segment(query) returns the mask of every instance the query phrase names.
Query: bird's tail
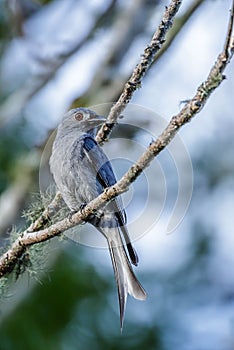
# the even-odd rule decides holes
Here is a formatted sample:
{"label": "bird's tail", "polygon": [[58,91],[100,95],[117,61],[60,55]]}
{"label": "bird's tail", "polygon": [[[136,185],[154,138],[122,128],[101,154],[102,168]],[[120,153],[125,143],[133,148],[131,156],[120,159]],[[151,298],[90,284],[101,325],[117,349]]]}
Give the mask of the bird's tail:
{"label": "bird's tail", "polygon": [[121,331],[122,329],[124,316],[127,297],[128,293],[135,298],[141,300],[145,300],[147,295],[144,289],[136,277],[133,271],[124,247],[119,231],[117,227],[109,229],[112,231],[111,234],[104,234],[107,239],[113,267],[117,286],[118,292],[120,315]]}

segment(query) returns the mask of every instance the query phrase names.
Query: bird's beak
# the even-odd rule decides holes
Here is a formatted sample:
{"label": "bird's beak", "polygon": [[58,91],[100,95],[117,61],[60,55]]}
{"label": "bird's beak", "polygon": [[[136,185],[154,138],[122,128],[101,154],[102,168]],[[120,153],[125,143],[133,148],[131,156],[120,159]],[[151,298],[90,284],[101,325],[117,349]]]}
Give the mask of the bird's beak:
{"label": "bird's beak", "polygon": [[103,116],[97,115],[96,116],[88,120],[95,123],[96,121],[97,124],[101,124],[105,122],[106,120],[107,119]]}
{"label": "bird's beak", "polygon": [[98,115],[97,115],[96,119],[101,120],[99,121],[105,122],[106,121],[106,117]]}

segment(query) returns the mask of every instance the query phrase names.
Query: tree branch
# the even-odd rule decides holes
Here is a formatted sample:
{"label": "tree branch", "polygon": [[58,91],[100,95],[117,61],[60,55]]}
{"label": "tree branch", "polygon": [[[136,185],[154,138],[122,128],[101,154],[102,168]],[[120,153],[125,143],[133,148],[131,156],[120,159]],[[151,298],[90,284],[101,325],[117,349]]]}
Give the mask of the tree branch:
{"label": "tree branch", "polygon": [[185,25],[196,11],[204,2],[204,0],[194,0],[189,6],[186,12],[179,17],[176,18],[174,22],[173,29],[167,33],[166,41],[160,51],[159,50],[155,56],[155,58],[153,64],[159,60],[168,49],[181,31],[181,29],[185,29],[186,27]]}
{"label": "tree branch", "polygon": [[13,243],[11,247],[0,259],[0,277],[12,271],[19,258],[24,252],[28,246],[48,240],[58,235],[62,232],[81,223],[87,219],[89,215],[120,194],[127,191],[130,185],[143,171],[151,162],[169,143],[181,127],[191,120],[204,106],[211,93],[218,87],[225,78],[223,72],[233,55],[234,51],[234,37],[232,36],[233,26],[234,0],[230,17],[228,29],[223,50],[219,55],[207,78],[198,88],[194,97],[186,103],[183,109],[176,115],[172,117],[168,125],[157,139],[149,145],[147,149],[138,160],[118,182],[113,186],[105,190],[102,194],[92,201],[81,211],[73,215],[71,219],[65,219],[42,230],[34,232],[28,232],[41,226],[35,223],[27,230],[21,234],[17,240]]}
{"label": "tree branch", "polygon": [[102,143],[107,140],[107,139],[115,125],[119,116],[131,99],[135,91],[140,87],[142,80],[149,68],[153,62],[158,51],[159,51],[165,40],[165,36],[168,31],[172,25],[174,17],[178,11],[180,6],[182,2],[181,0],[172,0],[170,5],[166,9],[158,28],[154,34],[150,43],[145,49],[140,62],[136,66],[131,76],[126,83],[120,96],[118,100],[111,109],[106,121],[100,129],[98,133],[96,138],[97,142]]}
{"label": "tree branch", "polygon": [[63,200],[60,192],[57,192],[54,198],[51,202],[45,209],[38,219],[33,222],[27,229],[26,232],[33,232],[38,231],[44,228],[45,226],[58,211],[60,209],[61,205],[61,203]]}

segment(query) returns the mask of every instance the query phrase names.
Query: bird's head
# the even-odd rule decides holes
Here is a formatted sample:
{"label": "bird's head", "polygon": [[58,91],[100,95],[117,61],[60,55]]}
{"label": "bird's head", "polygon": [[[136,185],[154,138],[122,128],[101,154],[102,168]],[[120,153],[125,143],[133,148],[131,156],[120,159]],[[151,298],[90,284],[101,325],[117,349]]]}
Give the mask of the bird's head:
{"label": "bird's head", "polygon": [[76,108],[69,110],[65,115],[61,124],[62,128],[70,129],[74,129],[75,128],[81,131],[86,132],[92,129],[94,129],[106,121],[106,118],[97,114],[93,111],[89,109],[85,108]]}

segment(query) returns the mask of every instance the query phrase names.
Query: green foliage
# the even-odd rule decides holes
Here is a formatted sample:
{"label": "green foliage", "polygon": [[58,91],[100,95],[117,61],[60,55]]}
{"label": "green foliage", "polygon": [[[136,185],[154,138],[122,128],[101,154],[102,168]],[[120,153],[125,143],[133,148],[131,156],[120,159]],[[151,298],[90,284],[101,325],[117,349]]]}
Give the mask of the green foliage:
{"label": "green foliage", "polygon": [[[57,263],[53,271],[52,279],[44,278],[41,284],[37,284],[36,288],[30,294],[30,298],[26,298],[16,309],[13,315],[9,315],[4,321],[0,330],[0,339],[1,337],[0,349],[59,349],[59,345],[63,328],[67,326],[75,311],[75,305],[85,299],[95,297],[98,288],[93,288],[96,279],[92,270],[83,267],[82,264],[75,264],[74,260],[67,253],[62,253],[58,258]],[[87,274],[92,278],[87,280]]]}
{"label": "green foliage", "polygon": [[1,299],[0,299],[2,303],[3,299],[2,296],[6,295],[7,293],[7,287],[8,281],[7,277],[2,277],[0,280],[0,293]]}
{"label": "green foliage", "polygon": [[[100,276],[87,262],[82,254],[84,248],[73,244],[68,244],[66,249],[59,254],[54,265],[52,274],[41,277],[41,283],[36,285],[20,304],[16,306],[13,312],[3,319],[0,325],[0,350],[30,350],[55,349],[60,350],[112,349],[134,350],[145,347],[150,350],[163,350],[160,329],[153,325],[136,324],[134,317],[128,325],[128,330],[124,329],[123,334],[120,332],[117,304],[116,291],[111,296],[111,303],[108,302],[108,295],[114,286],[112,277],[108,274],[105,278]],[[113,313],[114,308],[117,312]]]}
{"label": "green foliage", "polygon": [[6,8],[5,3],[4,1],[0,1],[0,39],[0,54],[1,54],[6,44],[10,38],[10,34],[11,32],[7,16]]}
{"label": "green foliage", "polygon": [[40,0],[40,4],[44,5],[50,3],[54,1],[55,0]]}
{"label": "green foliage", "polygon": [[16,169],[16,164],[20,157],[24,155],[27,150],[28,152],[28,145],[26,144],[27,140],[25,140],[24,129],[25,126],[19,123],[0,129],[0,192],[10,184],[14,178]]}

